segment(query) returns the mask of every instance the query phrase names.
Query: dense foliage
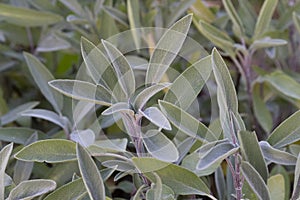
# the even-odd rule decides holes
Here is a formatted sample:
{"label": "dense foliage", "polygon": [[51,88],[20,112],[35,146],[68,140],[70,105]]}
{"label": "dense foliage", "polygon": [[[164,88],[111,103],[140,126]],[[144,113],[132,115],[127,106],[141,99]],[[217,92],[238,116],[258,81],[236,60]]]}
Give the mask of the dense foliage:
{"label": "dense foliage", "polygon": [[60,199],[90,199],[99,200],[120,199],[145,200],[226,199],[296,200],[300,198],[300,58],[300,1],[275,0],[255,1],[241,0],[237,1],[165,0],[160,1],[118,0],[31,0],[21,1],[9,0],[0,4],[0,200],[37,199],[55,200]]}

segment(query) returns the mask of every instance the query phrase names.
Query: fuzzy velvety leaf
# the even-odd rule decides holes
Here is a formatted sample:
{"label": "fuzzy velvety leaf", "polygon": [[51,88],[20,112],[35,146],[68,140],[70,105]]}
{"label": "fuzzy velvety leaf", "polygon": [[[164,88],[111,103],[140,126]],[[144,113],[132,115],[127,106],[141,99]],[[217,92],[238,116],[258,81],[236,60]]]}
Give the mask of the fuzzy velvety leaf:
{"label": "fuzzy velvety leaf", "polygon": [[[126,149],[128,141],[127,137],[122,139],[115,139],[99,140],[95,141],[94,145],[98,147],[107,151],[126,152]],[[95,156],[97,154],[95,151]],[[91,152],[90,149],[89,151]],[[94,154],[92,154],[93,155],[94,157]]]}
{"label": "fuzzy velvety leaf", "polygon": [[272,200],[281,200],[285,199],[285,185],[283,176],[280,174],[276,174],[278,175],[271,176],[268,180],[267,185],[270,192],[270,196]]}
{"label": "fuzzy velvety leaf", "polygon": [[24,8],[11,6],[10,5],[1,3],[0,6],[0,15],[1,19],[6,21],[6,22],[20,26],[28,27],[43,26],[53,24],[61,21],[64,19],[60,16],[49,12],[43,12],[31,9]]}
{"label": "fuzzy velvety leaf", "polygon": [[243,37],[244,35],[244,27],[241,19],[237,12],[232,3],[231,0],[222,0],[223,4],[226,11],[233,24],[233,30],[236,31],[237,36],[239,37]]}
{"label": "fuzzy velvety leaf", "polygon": [[31,199],[33,198],[49,192],[55,189],[56,187],[56,182],[52,180],[40,179],[36,179],[38,180],[32,180],[24,181],[22,182],[18,185],[11,191],[9,196],[8,199],[12,200],[27,199]]}
{"label": "fuzzy velvety leaf", "polygon": [[300,111],[298,111],[289,117],[278,126],[277,127],[270,135],[267,141],[271,144],[270,145],[276,148],[284,147],[285,146],[299,140],[300,136],[299,132],[300,124],[298,123],[300,119]]}
{"label": "fuzzy velvety leaf", "polygon": [[216,188],[218,193],[219,200],[225,200],[226,198],[226,186],[223,170],[221,166],[219,167],[218,168],[215,173],[214,179],[216,184]]}
{"label": "fuzzy velvety leaf", "polygon": [[9,123],[14,121],[20,117],[21,116],[20,114],[24,111],[31,109],[35,107],[40,103],[38,102],[28,102],[26,103],[21,105],[16,107],[17,108],[12,109],[7,113],[6,114],[1,116],[0,118],[0,122],[2,126]]}
{"label": "fuzzy velvety leaf", "polygon": [[196,0],[185,0],[187,1],[177,2],[173,4],[177,4],[176,7],[171,6],[175,9],[172,9],[172,11],[170,15],[167,15],[166,24],[167,27],[169,27],[173,25],[179,17],[183,15],[186,11]]}
{"label": "fuzzy velvety leaf", "polygon": [[85,149],[78,144],[77,144],[76,148],[77,156],[79,167],[83,180],[85,186],[88,192],[89,196],[92,200],[105,200],[105,190],[103,181],[99,171],[96,165],[93,160]]}
{"label": "fuzzy velvety leaf", "polygon": [[146,84],[152,84],[157,83],[161,80],[163,76],[181,48],[186,37],[192,20],[192,15],[187,15],[178,21],[171,27],[166,31],[157,44],[150,58],[149,64],[146,76]]}
{"label": "fuzzy velvety leaf", "polygon": [[5,172],[9,159],[10,156],[13,149],[13,143],[9,143],[11,144],[5,146],[0,152],[0,199],[3,200],[4,200],[5,194]]}
{"label": "fuzzy velvety leaf", "polygon": [[252,165],[248,162],[242,161],[241,168],[241,170],[245,179],[248,183],[257,196],[260,200],[270,200],[270,194],[268,190],[267,186],[262,178]]}
{"label": "fuzzy velvety leaf", "polygon": [[135,90],[135,77],[133,71],[126,58],[116,47],[107,41],[103,40],[102,39],[102,43],[114,68],[117,73],[118,80],[119,80],[126,92],[127,96],[127,98],[130,98],[131,94],[133,94]]}
{"label": "fuzzy velvety leaf", "polygon": [[126,95],[124,89],[121,85],[118,79],[116,72],[100,49],[92,43],[83,37],[81,39],[81,51],[83,59],[91,77],[96,84],[100,84],[102,85],[111,91],[118,100],[121,101],[125,100]]}
{"label": "fuzzy velvety leaf", "polygon": [[104,6],[103,9],[106,13],[116,20],[122,24],[126,26],[128,26],[128,18],[126,14],[119,10],[113,7],[109,6]]}
{"label": "fuzzy velvety leaf", "polygon": [[283,165],[296,165],[297,158],[293,155],[287,152],[280,150],[277,149],[271,146],[268,142],[264,141],[261,141],[259,144],[260,146],[265,159],[266,159],[272,162]]}
{"label": "fuzzy velvety leaf", "polygon": [[168,83],[157,83],[159,84],[155,84],[144,89],[137,95],[133,101],[134,108],[137,110],[142,109],[150,98],[160,91],[166,88],[171,85]]}
{"label": "fuzzy velvety leaf", "polygon": [[[36,57],[31,54],[24,52],[24,56],[27,64],[32,75],[37,85],[42,93],[45,97],[51,104],[57,113],[61,114],[61,110],[63,103],[63,99],[62,95],[58,93],[59,92],[53,90],[49,87],[48,82],[54,79],[53,75],[50,72]],[[37,17],[35,16],[35,18],[39,18]]]}
{"label": "fuzzy velvety leaf", "polygon": [[172,103],[177,106],[183,109],[183,110],[187,110],[199,93],[208,79],[210,75],[212,70],[211,65],[211,58],[212,57],[208,56],[195,63],[178,76],[172,84],[170,88],[165,95],[163,100]]}
{"label": "fuzzy velvety leaf", "polygon": [[33,110],[28,110],[23,112],[21,115],[23,116],[34,117],[42,119],[47,120],[59,126],[64,129],[68,128],[66,123],[64,119],[59,115],[52,111],[47,110],[43,109],[31,109]]}
{"label": "fuzzy velvety leaf", "polygon": [[286,45],[287,43],[287,41],[282,39],[273,39],[269,37],[265,37],[261,39],[259,39],[254,41],[249,48],[251,50],[257,50],[257,49],[273,47],[277,46]]}
{"label": "fuzzy velvety leaf", "polygon": [[299,153],[297,160],[294,176],[293,192],[291,200],[295,200],[299,199],[300,195],[300,155]]}
{"label": "fuzzy velvety leaf", "polygon": [[134,42],[137,50],[141,49],[140,48],[140,33],[138,28],[140,27],[140,18],[139,14],[140,10],[139,1],[137,0],[128,0],[127,3],[127,13],[130,27]]}
{"label": "fuzzy velvety leaf", "polygon": [[25,147],[16,154],[15,153],[15,158],[19,160],[28,161],[44,162],[53,163],[64,162],[69,161],[76,160],[76,152],[75,143],[67,140],[55,139],[47,139],[49,140],[44,140],[38,141],[29,145]]}
{"label": "fuzzy velvety leaf", "polygon": [[74,181],[73,181],[62,186],[47,196],[44,200],[54,200],[63,199],[67,200],[76,199],[85,192],[86,192],[83,181],[82,179],[78,179]]}
{"label": "fuzzy velvety leaf", "polygon": [[102,105],[110,106],[113,101],[114,103],[114,100],[109,91],[101,85],[96,85],[85,81],[73,80],[61,80],[57,79],[49,82],[49,85],[58,91],[65,95],[78,100],[82,100]]}
{"label": "fuzzy velvety leaf", "polygon": [[278,1],[279,0],[265,0],[259,14],[256,24],[254,32],[254,38],[258,39],[261,35],[267,31],[267,27],[268,28],[273,14],[277,5]]}
{"label": "fuzzy velvety leaf", "polygon": [[187,195],[190,194],[197,194],[207,196],[213,199],[215,199],[209,194],[210,192],[208,188],[205,184],[197,175],[190,171],[184,168],[177,165],[165,162],[152,158],[132,158],[133,162],[140,171],[153,182],[155,182],[155,176],[150,172],[155,172],[161,179],[163,184],[167,185],[169,187],[177,194]]}
{"label": "fuzzy velvety leaf", "polygon": [[38,134],[39,139],[45,139],[47,138],[46,134],[43,133],[37,130],[27,128],[19,127],[6,127],[4,128],[0,128],[0,140],[2,141],[9,142],[13,142],[19,144],[25,144],[29,137],[30,138],[36,131]]}
{"label": "fuzzy velvety leaf", "polygon": [[90,129],[87,129],[83,130],[79,130],[75,131],[70,134],[70,139],[76,142],[85,147],[87,147],[91,145],[95,142],[95,133]]}
{"label": "fuzzy velvety leaf", "polygon": [[46,37],[42,38],[38,45],[38,46],[36,49],[36,51],[41,52],[46,52],[57,51],[59,50],[71,48],[71,44],[67,41],[64,39],[60,37],[56,34],[50,33],[52,34],[47,35]]}
{"label": "fuzzy velvety leaf", "polygon": [[116,103],[112,105],[107,109],[102,112],[102,115],[109,115],[114,114],[120,112],[125,112],[133,116],[134,115],[134,111],[130,109],[130,107],[128,103],[124,102],[119,102],[117,103]]}
{"label": "fuzzy velvety leaf", "polygon": [[75,13],[80,16],[82,16],[86,13],[85,12],[80,4],[77,0],[58,0],[63,4],[69,9]]}
{"label": "fuzzy velvety leaf", "polygon": [[174,162],[178,160],[179,156],[178,150],[177,149],[173,142],[165,136],[162,132],[155,130],[150,130],[144,135],[143,136],[143,141],[148,152],[154,157],[160,160],[162,160],[168,162]]}
{"label": "fuzzy velvety leaf", "polygon": [[142,111],[140,109],[140,113],[146,118],[154,124],[160,128],[168,130],[171,130],[171,126],[168,120],[167,119],[159,109],[155,107],[150,107]]}
{"label": "fuzzy velvety leaf", "polygon": [[268,170],[265,162],[264,157],[265,156],[260,148],[257,137],[255,132],[243,131],[239,131],[238,133],[238,137],[240,145],[240,149],[244,158],[244,160],[248,161],[256,170],[260,175],[266,183],[268,178]]}
{"label": "fuzzy velvety leaf", "polygon": [[162,111],[167,117],[174,126],[189,136],[193,137],[194,138],[205,142],[209,141],[213,141],[217,139],[215,137],[214,135],[206,126],[189,114],[180,108],[168,102],[164,101],[159,101],[159,105]]}

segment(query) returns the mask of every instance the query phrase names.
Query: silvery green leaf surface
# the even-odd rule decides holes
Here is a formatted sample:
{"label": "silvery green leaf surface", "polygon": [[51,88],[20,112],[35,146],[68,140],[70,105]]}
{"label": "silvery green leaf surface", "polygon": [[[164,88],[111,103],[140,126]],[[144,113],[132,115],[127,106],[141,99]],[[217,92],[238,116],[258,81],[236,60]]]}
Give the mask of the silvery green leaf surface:
{"label": "silvery green leaf surface", "polygon": [[138,28],[141,26],[140,17],[139,13],[140,11],[139,1],[137,0],[128,0],[127,3],[127,11],[129,23],[133,38],[136,48],[138,51],[140,48],[140,42],[141,44],[140,37],[140,30],[136,28]]}
{"label": "silvery green leaf surface", "polygon": [[165,95],[163,100],[172,103],[177,106],[183,109],[183,110],[187,110],[199,93],[204,86],[210,75],[212,70],[211,65],[211,58],[212,57],[208,56],[202,59],[201,59],[188,68],[176,78],[169,89]]}
{"label": "silvery green leaf surface", "polygon": [[91,129],[88,129],[84,130],[79,130],[75,131],[70,134],[70,139],[76,142],[85,147],[87,147],[91,145],[95,142],[95,134]]}
{"label": "silvery green leaf surface", "polygon": [[162,132],[155,130],[148,130],[147,133],[143,135],[143,141],[146,148],[149,153],[154,157],[160,160],[162,160],[166,162],[174,162],[178,160],[179,156],[179,154],[177,149],[173,142],[165,136]]}
{"label": "silvery green leaf surface", "polygon": [[103,9],[105,12],[117,21],[122,24],[126,26],[128,26],[128,18],[126,14],[119,10],[113,7],[109,6],[104,6]]}
{"label": "silvery green leaf surface", "polygon": [[147,119],[152,122],[152,123],[160,128],[168,130],[171,130],[171,126],[168,120],[160,110],[156,107],[150,107],[148,108],[147,108],[143,111],[140,110],[139,112]]}
{"label": "silvery green leaf surface", "polygon": [[285,192],[284,181],[284,177],[280,174],[276,174],[278,175],[271,176],[268,180],[267,185],[270,192],[270,196],[272,200],[280,200],[285,199]]}
{"label": "silvery green leaf surface", "polygon": [[174,10],[173,9],[171,13],[167,18],[166,23],[166,27],[170,27],[171,26],[175,23],[178,18],[180,18],[193,3],[195,3],[196,0],[188,0],[186,1],[178,2]]}
{"label": "silvery green leaf surface", "polygon": [[79,16],[83,16],[84,15],[84,11],[82,7],[78,1],[76,0],[58,0],[73,12]]}
{"label": "silvery green leaf surface", "polygon": [[296,166],[295,170],[294,177],[293,192],[291,200],[294,200],[299,199],[300,195],[300,186],[299,188],[300,184],[300,154],[299,154],[297,159]]}
{"label": "silvery green leaf surface", "polygon": [[[157,44],[150,58],[149,64],[146,76],[146,84],[154,84],[159,82],[162,78],[169,66],[175,58],[177,54],[181,48],[186,37],[192,20],[192,15],[187,15],[178,21],[167,30],[161,38]],[[172,42],[176,40],[176,43]]]}
{"label": "silvery green leaf surface", "polygon": [[224,0],[222,1],[225,9],[229,17],[233,24],[233,30],[236,30],[236,33],[238,37],[243,37],[244,35],[244,26],[240,17],[238,13],[237,14],[237,9],[235,9],[231,1],[229,0]]}
{"label": "silvery green leaf surface", "polygon": [[218,193],[219,200],[225,200],[226,198],[226,186],[223,170],[221,166],[219,167],[218,167],[215,173],[214,179],[216,184],[217,193]]}
{"label": "silvery green leaf surface", "polygon": [[124,102],[120,102],[113,104],[108,108],[102,112],[102,115],[110,115],[115,114],[119,112],[125,112],[131,115],[134,115],[134,111],[130,109],[130,105],[128,103]]}
{"label": "silvery green leaf surface", "polygon": [[300,32],[300,19],[299,15],[296,14],[298,13],[293,12],[293,21],[298,32],[299,34]]}
{"label": "silvery green leaf surface", "polygon": [[56,34],[50,34],[45,37],[41,39],[36,50],[36,51],[41,52],[49,52],[61,50],[71,48],[71,44],[66,40],[61,37],[60,37]]}
{"label": "silvery green leaf surface", "polygon": [[24,56],[27,64],[32,75],[37,85],[42,93],[49,102],[50,102],[54,109],[57,113],[61,114],[61,110],[63,105],[63,96],[56,91],[49,87],[48,82],[54,79],[53,75],[50,72],[34,55],[24,52]]}
{"label": "silvery green leaf surface", "polygon": [[81,146],[78,143],[76,146],[76,152],[80,171],[85,186],[90,198],[93,200],[105,200],[105,190],[103,180],[97,167],[93,160],[90,156],[88,152]]}
{"label": "silvery green leaf surface", "polygon": [[11,200],[27,199],[31,199],[38,196],[42,195],[51,191],[55,189],[56,187],[56,182],[52,180],[40,179],[35,179],[37,180],[32,180],[24,181],[19,184],[11,191],[9,196],[8,199]]}
{"label": "silvery green leaf surface", "polygon": [[259,39],[254,41],[249,48],[251,50],[255,50],[263,48],[267,48],[272,47],[286,45],[287,43],[287,41],[282,39],[274,39],[269,37],[265,37],[261,39]]}
{"label": "silvery green leaf surface", "polygon": [[47,135],[37,130],[23,127],[7,127],[3,128],[0,128],[0,140],[3,141],[8,142],[12,142],[18,144],[26,144],[27,141],[35,132],[38,133],[38,138],[41,139],[46,139],[47,137]]}
{"label": "silvery green leaf surface", "polygon": [[[128,144],[128,140],[127,138],[123,138],[121,139],[112,139],[100,140],[96,140],[94,144],[96,146],[107,151],[120,152],[126,152],[126,148]],[[96,156],[97,155],[96,151],[95,154],[92,155]],[[89,151],[91,152],[90,149]]]}
{"label": "silvery green leaf surface", "polygon": [[9,143],[11,144],[5,146],[5,147],[1,149],[0,154],[0,199],[3,200],[4,200],[5,194],[5,172],[9,159],[10,156],[12,152],[13,148],[13,143]]}

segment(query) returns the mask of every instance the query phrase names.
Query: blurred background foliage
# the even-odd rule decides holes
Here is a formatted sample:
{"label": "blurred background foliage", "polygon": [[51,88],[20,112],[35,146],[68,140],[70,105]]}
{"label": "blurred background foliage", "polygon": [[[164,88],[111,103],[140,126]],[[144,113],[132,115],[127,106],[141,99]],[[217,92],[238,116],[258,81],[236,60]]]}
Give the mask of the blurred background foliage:
{"label": "blurred background foliage", "polygon": [[[23,52],[28,52],[34,55],[45,65],[55,78],[75,79],[79,68],[83,60],[80,53],[80,40],[82,36],[95,44],[100,43],[101,39],[105,39],[132,28],[147,27],[159,27],[168,28],[187,13],[193,13],[193,22],[188,35],[202,45],[207,52],[211,52],[213,47],[217,46],[227,63],[238,94],[239,110],[248,130],[255,130],[259,140],[266,139],[273,129],[285,119],[300,108],[300,0],[272,0],[267,8],[263,8],[263,0],[242,0],[236,1],[202,0],[134,0],[128,1],[114,0],[2,0],[0,6],[0,127],[23,127],[35,129],[43,132],[52,137],[65,138],[56,125],[44,120],[16,115],[17,111],[10,112],[16,108],[20,111],[35,107],[52,110],[51,106],[35,83],[25,61]],[[200,113],[190,113],[208,125],[214,112],[211,108],[212,98],[216,98],[215,94],[210,94],[205,89],[198,97]],[[43,169],[52,168],[46,165],[38,164],[33,177],[58,177],[59,165],[47,174],[43,174]],[[116,126],[106,126],[105,134],[112,138],[125,137]],[[188,66],[187,62],[181,59],[177,59],[170,66],[180,72],[184,71]],[[62,113],[66,116],[71,116],[70,98],[65,97]],[[131,190],[128,185],[121,182],[116,188],[121,188],[125,196]],[[270,9],[265,16],[259,16],[261,9]],[[141,52],[144,58],[149,59],[151,52]],[[257,25],[258,18],[265,18],[265,23]],[[171,81],[175,79],[172,73],[167,74],[167,78]],[[195,54],[188,62],[199,59]],[[215,88],[214,84],[209,82],[207,87]],[[277,166],[276,171],[287,172]],[[294,151],[300,151],[297,142]],[[154,41],[148,38],[149,45]]]}

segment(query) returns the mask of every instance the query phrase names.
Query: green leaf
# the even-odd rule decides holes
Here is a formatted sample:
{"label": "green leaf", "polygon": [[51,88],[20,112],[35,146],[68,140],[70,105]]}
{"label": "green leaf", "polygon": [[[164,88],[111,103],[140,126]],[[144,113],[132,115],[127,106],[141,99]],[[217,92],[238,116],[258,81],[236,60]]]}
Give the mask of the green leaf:
{"label": "green leaf", "polygon": [[285,198],[283,199],[289,199],[290,197],[291,189],[290,180],[290,176],[289,174],[284,167],[280,165],[277,165],[273,167],[271,173],[270,171],[270,176],[272,176],[278,174],[282,175],[284,178],[284,188]]}
{"label": "green leaf", "polygon": [[226,198],[226,186],[223,170],[221,166],[219,167],[218,167],[215,173],[214,180],[215,180],[216,188],[216,189],[218,193],[219,200],[225,200]]}
{"label": "green leaf", "polygon": [[40,179],[36,179],[38,180],[32,180],[24,181],[22,182],[18,185],[11,191],[9,196],[8,199],[11,200],[30,199],[41,195],[49,192],[55,189],[56,187],[56,182],[52,180]]}
{"label": "green leaf", "polygon": [[[231,141],[233,141],[233,137],[237,137],[232,133],[236,134],[237,130],[243,128],[243,124],[242,120],[239,120],[238,109],[238,103],[237,96],[234,85],[229,72],[225,63],[218,51],[214,47],[212,54],[212,66],[216,82],[217,82],[217,97],[220,115],[221,124],[223,129],[224,135]],[[235,124],[238,127],[234,127]]]}
{"label": "green leaf", "polygon": [[240,145],[240,149],[243,156],[244,160],[248,161],[256,170],[260,175],[266,183],[268,178],[268,171],[264,158],[265,154],[263,154],[263,152],[260,148],[257,137],[255,132],[243,131],[239,131],[238,133],[238,137]]}
{"label": "green leaf", "polygon": [[103,11],[104,11],[113,18],[119,22],[127,27],[128,25],[128,19],[127,15],[118,9],[110,6],[103,6]]}
{"label": "green leaf", "polygon": [[81,53],[88,71],[91,77],[96,84],[100,84],[107,88],[107,89],[111,91],[118,100],[119,101],[124,101],[126,96],[125,92],[120,83],[117,76],[116,72],[109,62],[106,57],[99,48],[85,38],[83,36],[81,39]]}
{"label": "green leaf", "polygon": [[298,123],[300,120],[300,111],[297,111],[280,124],[276,129],[272,132],[267,140],[270,145],[276,148],[280,148],[299,140],[300,136],[299,132],[300,124]]}
{"label": "green leaf", "polygon": [[84,130],[77,130],[70,134],[70,139],[76,142],[85,147],[87,147],[91,145],[95,142],[95,133],[90,129],[86,129]]}
{"label": "green leaf", "polygon": [[85,14],[85,12],[80,4],[77,0],[58,0],[68,8],[79,16],[84,16]]}
{"label": "green leaf", "polygon": [[[218,144],[210,149],[207,153],[202,156],[200,154],[200,159],[197,166],[197,170],[207,170],[205,169],[215,170],[219,167],[223,160],[225,159],[239,150],[239,147],[236,147],[232,144],[228,142],[224,143]],[[199,150],[199,154],[201,151],[201,147]]]}
{"label": "green leaf", "polygon": [[3,200],[4,200],[5,194],[5,171],[11,154],[13,149],[13,143],[9,143],[11,144],[5,146],[0,152],[0,199]]}
{"label": "green leaf", "polygon": [[170,86],[170,83],[159,83],[150,86],[144,89],[137,95],[133,101],[134,108],[137,110],[142,109],[150,98],[160,91]]}
{"label": "green leaf", "polygon": [[292,78],[283,72],[281,71],[276,71],[263,77],[263,81],[264,80],[270,84],[270,85],[283,94],[289,97],[297,99],[300,99],[300,92],[299,90],[300,84]]}
{"label": "green leaf", "polygon": [[249,48],[249,50],[255,51],[262,48],[267,48],[279,46],[286,45],[287,43],[287,41],[282,39],[273,39],[269,37],[263,37],[265,38],[255,40],[251,45]]}
{"label": "green leaf", "polygon": [[75,143],[67,140],[57,139],[47,139],[49,140],[44,140],[38,141],[29,145],[25,147],[16,154],[15,153],[15,158],[19,160],[26,161],[45,162],[52,163],[56,163],[76,160],[76,154]]}
{"label": "green leaf", "polygon": [[192,15],[187,15],[178,21],[171,27],[167,30],[158,42],[150,58],[149,64],[146,76],[146,84],[151,84],[158,83],[162,78],[167,69],[174,59],[181,48],[187,35],[192,19]]}
{"label": "green leaf", "polygon": [[273,14],[277,5],[278,1],[279,0],[265,0],[263,4],[258,17],[257,20],[254,32],[254,37],[255,39],[259,39],[267,30],[267,28],[268,28]]}
{"label": "green leaf", "polygon": [[[48,82],[54,79],[53,75],[50,72],[36,57],[31,54],[24,52],[23,54],[30,71],[37,85],[42,93],[52,106],[57,113],[61,114],[61,110],[63,105],[63,96],[56,91],[53,90],[49,87]],[[38,18],[38,15],[36,15],[35,18]]]}
{"label": "green leaf", "polygon": [[139,0],[128,0],[127,3],[127,12],[130,28],[133,38],[136,48],[138,51],[140,48],[140,42],[141,44],[140,37],[140,29],[136,29],[139,28],[141,26],[140,21],[140,14],[139,16],[140,11]]}
{"label": "green leaf", "polygon": [[178,107],[168,102],[159,100],[159,105],[162,112],[166,115],[169,120],[174,126],[187,135],[201,141],[205,142],[214,141],[216,140],[215,136],[206,126],[189,114]]}
{"label": "green leaf", "polygon": [[298,13],[293,12],[293,21],[296,28],[299,34],[300,34],[300,19],[299,15],[296,14]]}
{"label": "green leaf", "polygon": [[[126,151],[128,140],[127,138],[124,138],[120,139],[115,139],[99,140],[95,141],[94,145],[95,145],[107,151],[109,151],[126,152]],[[93,156],[95,156],[97,155],[92,153]],[[89,152],[91,152],[90,150],[89,148]]]}
{"label": "green leaf", "polygon": [[270,200],[270,194],[268,189],[267,186],[262,178],[252,165],[248,162],[244,161],[242,161],[241,168],[241,170],[245,179],[248,183],[257,196],[260,200]]}
{"label": "green leaf", "polygon": [[162,182],[159,176],[155,173],[153,173],[156,179],[155,185],[153,186],[152,184],[151,189],[148,190],[146,194],[146,198],[147,200],[151,200],[162,199],[162,191],[163,187]]}
{"label": "green leaf", "polygon": [[9,112],[4,115],[3,115],[0,117],[0,121],[2,126],[14,121],[20,117],[21,116],[20,114],[24,111],[31,109],[35,107],[40,103],[38,102],[28,102],[26,103],[21,105],[16,107],[16,108],[11,109]]}
{"label": "green leaf", "polygon": [[173,7],[172,11],[170,15],[167,15],[166,24],[167,27],[169,27],[173,25],[179,17],[183,15],[190,6],[194,3],[195,3],[195,0],[188,0],[184,1],[180,1],[173,4],[176,4],[176,7]]}
{"label": "green leaf", "polygon": [[12,24],[20,26],[29,27],[42,26],[49,25],[62,21],[63,18],[61,16],[48,12],[44,12],[38,11],[31,9],[24,8],[11,6],[7,4],[0,3],[0,16],[2,20],[4,20],[9,23]]}
{"label": "green leaf", "polygon": [[63,117],[59,115],[54,112],[48,110],[42,109],[31,109],[33,110],[28,110],[23,112],[21,115],[23,116],[34,117],[42,119],[47,120],[59,126],[64,129],[68,129],[68,124],[67,126],[66,122]]}
{"label": "green leaf", "polygon": [[50,34],[45,37],[44,37],[40,40],[37,48],[36,49],[37,52],[49,52],[61,50],[71,48],[71,44],[66,40],[60,37],[57,34],[51,33]]}
{"label": "green leaf", "polygon": [[178,76],[172,84],[170,88],[165,95],[163,100],[172,103],[177,106],[183,109],[183,110],[187,110],[192,103],[198,95],[201,90],[208,79],[210,75],[212,70],[211,65],[211,58],[212,57],[208,56],[195,63]]}
{"label": "green leaf", "polygon": [[215,45],[220,48],[224,51],[231,55],[234,55],[234,41],[229,37],[227,33],[222,31],[207,23],[201,20],[200,22],[193,20],[194,23],[198,30],[208,39]]}
{"label": "green leaf", "polygon": [[166,162],[174,162],[178,160],[179,156],[178,150],[177,149],[173,142],[165,136],[162,132],[155,130],[150,130],[144,135],[143,136],[143,141],[147,150],[153,157]]}
{"label": "green leaf", "polygon": [[135,77],[133,71],[126,58],[116,47],[107,41],[103,40],[102,39],[102,44],[103,44],[106,51],[114,68],[117,73],[118,80],[119,80],[122,86],[126,92],[128,99],[135,91]]}
{"label": "green leaf", "polygon": [[115,114],[119,112],[124,112],[129,114],[133,116],[134,115],[134,111],[130,109],[130,107],[128,103],[123,102],[120,102],[116,103],[111,106],[107,109],[102,112],[102,115],[110,115]]}
{"label": "green leaf", "polygon": [[0,140],[3,141],[8,142],[12,142],[18,144],[26,144],[26,142],[36,131],[38,134],[39,139],[46,139],[47,137],[45,134],[37,130],[21,127],[8,127],[4,128],[0,128]]}
{"label": "green leaf", "polygon": [[244,35],[244,29],[242,21],[240,18],[240,17],[236,11],[238,9],[235,9],[231,1],[232,0],[222,0],[223,4],[226,11],[226,12],[231,20],[233,24],[233,30],[236,30],[236,35],[239,37],[243,37]]}
{"label": "green leaf", "polygon": [[150,121],[155,125],[162,129],[171,130],[171,126],[168,120],[158,108],[154,107],[150,107],[142,111],[140,110],[139,112],[146,118]]}
{"label": "green leaf", "polygon": [[166,185],[172,189],[176,194],[186,195],[193,194],[197,194],[207,196],[212,199],[216,199],[209,195],[210,191],[203,181],[192,172],[184,168],[177,165],[161,161],[154,158],[138,158],[136,157],[132,159],[135,165],[146,177],[150,179],[150,181],[155,182],[155,176],[150,172],[155,172],[161,179],[162,183]]}
{"label": "green leaf", "polygon": [[276,174],[278,175],[271,176],[268,180],[267,185],[270,192],[270,196],[272,200],[281,200],[285,199],[285,188],[284,177],[280,174]]}
{"label": "green leaf", "polygon": [[48,82],[50,83],[48,84],[53,88],[65,95],[78,100],[88,101],[89,102],[102,105],[108,106],[112,105],[110,104],[115,101],[113,97],[111,95],[110,91],[109,91],[101,85],[97,85],[84,81],[74,80],[59,79]]}
{"label": "green leaf", "polygon": [[300,155],[299,153],[297,160],[294,176],[293,192],[291,200],[295,200],[299,199],[300,195]]}
{"label": "green leaf", "polygon": [[89,196],[92,200],[105,200],[105,190],[103,181],[99,171],[96,165],[86,150],[78,144],[77,143],[76,149],[79,167],[84,183],[85,186],[88,192]]}
{"label": "green leaf", "polygon": [[272,147],[269,143],[265,141],[262,141],[259,143],[263,154],[265,159],[266,159],[272,162],[282,165],[296,165],[297,158],[291,154],[287,152],[283,151],[277,149]]}
{"label": "green leaf", "polygon": [[262,98],[260,96],[260,86],[256,81],[253,85],[252,90],[253,108],[255,116],[258,122],[267,133],[269,133],[271,130],[273,126],[273,120],[271,114]]}
{"label": "green leaf", "polygon": [[86,192],[86,190],[84,186],[83,180],[81,178],[66,184],[62,186],[47,196],[44,200],[54,200],[63,199],[67,200],[76,199],[85,192]]}

